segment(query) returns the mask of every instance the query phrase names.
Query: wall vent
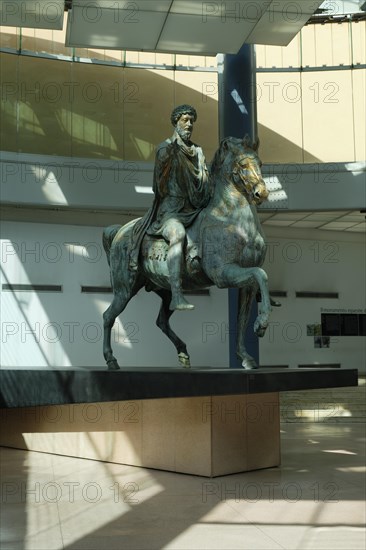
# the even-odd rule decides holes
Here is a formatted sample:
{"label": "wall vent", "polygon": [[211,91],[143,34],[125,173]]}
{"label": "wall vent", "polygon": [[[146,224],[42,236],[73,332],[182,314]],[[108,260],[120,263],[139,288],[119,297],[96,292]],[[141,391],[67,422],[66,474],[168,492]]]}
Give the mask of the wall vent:
{"label": "wall vent", "polygon": [[2,284],[2,290],[15,292],[15,291],[38,292],[62,292],[62,285],[37,284]]}
{"label": "wall vent", "polygon": [[339,297],[339,293],[337,292],[318,292],[298,291],[300,292],[296,292],[296,297],[299,298],[319,298],[334,299],[338,299]]}
{"label": "wall vent", "polygon": [[81,292],[84,293],[112,293],[112,287],[108,286],[81,286]]}

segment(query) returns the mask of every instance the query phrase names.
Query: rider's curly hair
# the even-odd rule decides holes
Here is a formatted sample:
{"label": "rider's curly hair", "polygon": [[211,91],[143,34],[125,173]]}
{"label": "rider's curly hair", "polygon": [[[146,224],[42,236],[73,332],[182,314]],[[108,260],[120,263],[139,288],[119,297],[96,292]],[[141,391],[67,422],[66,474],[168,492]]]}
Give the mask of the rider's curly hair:
{"label": "rider's curly hair", "polygon": [[190,105],[186,104],[182,104],[184,105],[177,106],[172,112],[171,117],[171,123],[175,128],[176,124],[180,118],[183,114],[188,114],[193,117],[194,123],[197,119],[197,113],[195,109],[195,108]]}

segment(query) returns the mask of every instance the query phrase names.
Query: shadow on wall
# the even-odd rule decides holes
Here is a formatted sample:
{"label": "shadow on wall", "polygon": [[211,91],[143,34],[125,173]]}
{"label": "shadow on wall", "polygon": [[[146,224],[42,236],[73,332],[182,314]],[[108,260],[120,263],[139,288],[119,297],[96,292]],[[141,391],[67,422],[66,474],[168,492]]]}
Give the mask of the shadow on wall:
{"label": "shadow on wall", "polygon": [[[5,284],[24,284],[59,285],[62,291],[2,291],[1,296],[2,318],[2,366],[12,368],[71,367],[86,366],[106,367],[102,351],[103,327],[102,314],[111,303],[112,295],[104,292],[88,293],[81,292],[81,285],[109,287],[109,271],[101,240],[102,230],[98,227],[63,225],[27,224],[10,221],[4,229],[2,280]],[[121,365],[140,366],[178,366],[176,350],[155,323],[160,307],[160,299],[153,293],[141,290],[128,305],[115,324],[112,337],[113,347]],[[227,318],[226,314],[227,292],[213,289],[212,296],[195,296],[191,298],[196,308],[190,315],[189,323],[184,315],[172,318],[172,327],[188,345],[192,358],[192,366],[204,366],[209,362],[213,367],[227,363],[227,347],[226,338]]]}
{"label": "shadow on wall", "polygon": [[3,84],[2,125],[0,145],[1,150],[27,153],[112,159],[123,159],[149,161],[153,160],[156,145],[171,135],[170,113],[177,104],[190,103],[196,107],[199,116],[193,138],[203,146],[209,161],[217,148],[218,134],[217,100],[204,93],[208,86],[216,88],[217,74],[208,72],[179,72],[179,83],[175,71],[126,68],[88,63],[70,62],[25,56],[15,56],[11,54],[1,54],[1,75]]}
{"label": "shadow on wall", "polygon": [[[284,137],[260,123],[258,125],[258,133],[260,140],[260,155],[263,162],[270,163],[293,163],[295,159],[302,159],[297,161],[297,163],[303,163],[305,150]],[[322,162],[319,158],[306,151],[307,163],[317,163]]]}
{"label": "shadow on wall", "polygon": [[[217,76],[216,72],[179,71],[179,83],[176,71],[139,69],[64,61],[8,54],[1,54],[1,75],[3,84],[2,123],[0,138],[0,150],[27,153],[119,160],[154,161],[155,146],[171,134],[170,114],[175,105],[182,103],[189,103],[195,106],[198,112],[198,119],[194,133],[194,140],[203,146],[207,161],[212,159],[218,145],[218,105],[216,96],[211,98],[208,90],[217,89]],[[303,159],[305,153],[301,147],[259,123],[259,135],[261,139],[261,157],[264,162],[289,162],[293,159]],[[39,40],[39,50],[50,51],[47,40]],[[312,163],[320,160],[307,151],[307,157]]]}

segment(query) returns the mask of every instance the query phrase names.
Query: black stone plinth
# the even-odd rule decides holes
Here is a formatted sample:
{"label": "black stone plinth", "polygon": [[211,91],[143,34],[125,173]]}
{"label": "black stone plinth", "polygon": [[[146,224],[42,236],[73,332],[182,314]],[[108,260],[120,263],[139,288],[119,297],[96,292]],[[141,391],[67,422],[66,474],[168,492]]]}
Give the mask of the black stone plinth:
{"label": "black stone plinth", "polygon": [[125,368],[118,371],[108,371],[104,369],[72,368],[56,369],[47,368],[33,369],[0,369],[0,407],[4,408],[116,401],[164,398],[248,394],[352,386],[358,386],[358,369],[309,369],[305,370],[291,369],[260,369],[253,371],[241,369],[194,368],[190,369],[173,368]]}

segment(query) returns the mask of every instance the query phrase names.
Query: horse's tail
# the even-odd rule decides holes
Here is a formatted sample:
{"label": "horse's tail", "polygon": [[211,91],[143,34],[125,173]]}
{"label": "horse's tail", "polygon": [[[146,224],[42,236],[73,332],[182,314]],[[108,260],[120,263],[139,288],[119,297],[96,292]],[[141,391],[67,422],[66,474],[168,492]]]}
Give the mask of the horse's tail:
{"label": "horse's tail", "polygon": [[117,233],[122,226],[117,224],[115,225],[109,226],[103,230],[103,246],[106,253],[108,264],[110,264],[110,249],[114,238]]}

